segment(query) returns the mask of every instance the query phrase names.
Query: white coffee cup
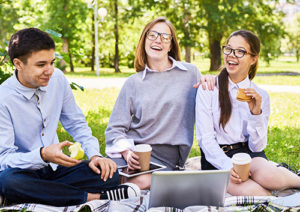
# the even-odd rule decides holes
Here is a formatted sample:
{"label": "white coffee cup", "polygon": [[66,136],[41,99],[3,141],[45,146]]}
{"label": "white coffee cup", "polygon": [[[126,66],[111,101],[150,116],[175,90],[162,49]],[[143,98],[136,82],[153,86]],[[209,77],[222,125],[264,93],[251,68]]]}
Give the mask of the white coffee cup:
{"label": "white coffee cup", "polygon": [[134,146],[134,153],[139,156],[139,164],[141,168],[140,170],[142,171],[146,171],[149,170],[150,164],[151,155],[152,147],[148,144],[139,144]]}
{"label": "white coffee cup", "polygon": [[249,177],[250,169],[250,164],[252,159],[251,158],[249,154],[245,153],[237,153],[233,155],[232,159],[234,171],[239,175],[242,180],[243,181],[247,181]]}

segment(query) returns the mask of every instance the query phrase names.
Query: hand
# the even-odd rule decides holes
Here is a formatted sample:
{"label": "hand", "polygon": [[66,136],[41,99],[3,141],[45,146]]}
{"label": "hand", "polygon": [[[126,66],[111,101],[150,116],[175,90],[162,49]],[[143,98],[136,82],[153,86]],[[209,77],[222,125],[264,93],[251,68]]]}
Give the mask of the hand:
{"label": "hand", "polygon": [[69,146],[73,144],[72,142],[68,141],[64,141],[64,142],[56,144],[53,144],[47,147],[43,147],[42,152],[41,150],[41,155],[44,161],[51,162],[56,164],[61,165],[68,167],[71,167],[76,165],[80,163],[82,161],[74,159],[66,155],[62,152],[62,148],[65,146]]}
{"label": "hand", "polygon": [[139,163],[138,159],[139,159],[138,155],[134,154],[135,153],[130,150],[126,150],[122,152],[122,155],[123,157],[126,161],[128,165],[128,168],[132,170],[139,169],[141,169],[140,165],[139,167]]}
{"label": "hand", "polygon": [[213,90],[215,85],[216,85],[216,77],[212,75],[208,75],[208,74],[204,76],[201,76],[200,81],[192,86],[195,88],[198,88],[202,83],[202,87],[205,91],[206,89],[206,83],[207,85],[209,90]]}
{"label": "hand", "polygon": [[230,172],[230,179],[233,183],[238,184],[242,183],[242,181],[238,174],[235,172],[233,168],[232,168]]}
{"label": "hand", "polygon": [[101,172],[101,179],[106,182],[109,176],[110,180],[113,176],[114,172],[116,172],[117,168],[116,163],[110,159],[106,158],[102,158],[98,156],[94,156],[90,159],[89,166],[95,173],[100,174]]}
{"label": "hand", "polygon": [[257,115],[261,114],[261,105],[262,97],[257,93],[255,89],[251,88],[246,88],[248,89],[244,89],[246,90],[244,91],[247,96],[251,96],[252,97],[251,101],[248,102],[249,107],[250,111],[253,115]]}

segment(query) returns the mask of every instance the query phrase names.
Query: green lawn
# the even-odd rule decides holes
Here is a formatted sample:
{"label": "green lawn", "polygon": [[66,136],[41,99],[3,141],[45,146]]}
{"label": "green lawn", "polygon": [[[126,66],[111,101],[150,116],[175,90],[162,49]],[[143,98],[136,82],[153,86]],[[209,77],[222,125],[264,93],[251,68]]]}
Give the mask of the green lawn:
{"label": "green lawn", "polygon": [[[271,103],[271,113],[269,122],[268,139],[268,145],[265,152],[270,159],[278,163],[285,162],[300,168],[300,106],[300,94],[282,93],[270,93]],[[87,89],[83,92],[79,91],[74,91],[75,99],[86,116],[87,121],[92,130],[94,136],[98,138],[101,146],[101,153],[104,154],[105,144],[105,139],[104,132],[108,122],[109,117],[119,92],[119,89],[113,89],[93,90]],[[300,85],[300,63],[297,63],[294,58],[287,57],[283,57],[271,62],[270,66],[261,61],[258,74],[267,74],[267,76],[257,76],[254,80],[255,83],[260,84],[285,85]],[[115,74],[113,69],[109,68],[100,68],[100,77],[127,77],[134,73],[134,69],[129,69],[125,67],[121,67],[122,73]],[[65,73],[69,78],[80,77],[96,77],[94,72],[91,72],[89,68],[78,68],[75,73]],[[203,74],[209,73],[216,74],[218,72],[208,72],[209,64],[209,59],[199,59],[194,62]],[[73,140],[64,130],[60,124],[58,130],[59,140]],[[194,142],[190,157],[201,155],[196,140]],[[285,74],[293,72],[295,76],[277,74]]]}
{"label": "green lawn", "polygon": [[[258,72],[258,74],[253,81],[258,84],[264,84],[273,85],[271,84],[280,85],[300,85],[300,63],[297,63],[294,58],[290,57],[281,57],[276,60],[271,62],[270,67],[264,62],[260,62]],[[130,69],[126,67],[120,67],[122,73],[114,73],[114,68],[100,68],[100,77],[128,77],[133,74],[136,73],[134,69]],[[90,71],[90,68],[76,68],[76,71],[72,73],[67,71],[66,75],[70,78],[78,78],[76,77],[85,78],[97,78],[95,72]],[[198,67],[198,68],[202,74],[211,74],[215,75],[219,73],[217,71],[211,72],[208,71],[209,67],[209,59],[205,58],[200,58],[192,62]],[[295,76],[285,75],[286,74],[291,74],[292,72]],[[277,75],[282,74],[284,75]]]}
{"label": "green lawn", "polygon": [[[294,165],[300,168],[300,125],[299,121],[300,113],[300,94],[281,93],[270,93],[271,103],[271,114],[269,123],[268,140],[268,145],[266,149],[267,156],[272,160],[278,162],[285,162],[291,165]],[[101,153],[104,154],[105,144],[105,139],[104,132],[108,122],[109,117],[119,92],[119,89],[114,89],[92,90],[88,89],[83,92],[79,91],[74,91],[75,99],[86,116],[87,121],[92,130],[94,136],[98,138],[101,145]],[[58,129],[59,140],[72,140],[71,138],[60,125]],[[200,155],[199,148],[195,140],[193,146],[190,157]]]}

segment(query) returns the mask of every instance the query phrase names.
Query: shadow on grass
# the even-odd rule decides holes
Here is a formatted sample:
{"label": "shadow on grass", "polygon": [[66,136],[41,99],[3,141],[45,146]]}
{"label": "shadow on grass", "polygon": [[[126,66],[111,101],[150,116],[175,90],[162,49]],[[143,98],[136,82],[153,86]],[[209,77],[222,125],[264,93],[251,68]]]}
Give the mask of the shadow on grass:
{"label": "shadow on grass", "polygon": [[[137,73],[135,72],[123,72],[117,73],[109,71],[100,71],[100,77],[105,77],[109,78],[116,77],[127,77],[132,76],[130,75]],[[69,72],[65,73],[66,76],[75,77],[97,77],[95,72],[89,71],[79,71],[75,72]]]}
{"label": "shadow on grass", "polygon": [[276,75],[285,76],[300,76],[300,73],[298,72],[285,71],[275,72],[267,72],[261,71],[256,75],[259,76],[278,76]]}

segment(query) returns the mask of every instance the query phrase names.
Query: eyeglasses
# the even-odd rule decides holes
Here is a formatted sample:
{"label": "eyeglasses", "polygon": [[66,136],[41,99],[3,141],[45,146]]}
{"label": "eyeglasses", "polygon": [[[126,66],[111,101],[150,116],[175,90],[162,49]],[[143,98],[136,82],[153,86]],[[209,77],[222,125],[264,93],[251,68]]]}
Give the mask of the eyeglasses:
{"label": "eyeglasses", "polygon": [[234,56],[236,56],[238,58],[242,58],[245,54],[249,54],[250,55],[255,56],[255,54],[249,53],[245,50],[239,49],[233,49],[228,46],[224,46],[222,47],[223,53],[226,55],[230,55],[233,51]]}
{"label": "eyeglasses", "polygon": [[161,39],[161,40],[166,43],[169,43],[172,39],[172,35],[170,34],[165,33],[161,33],[154,31],[148,31],[147,33],[147,37],[148,39],[154,41],[152,40],[156,40],[159,35]]}

